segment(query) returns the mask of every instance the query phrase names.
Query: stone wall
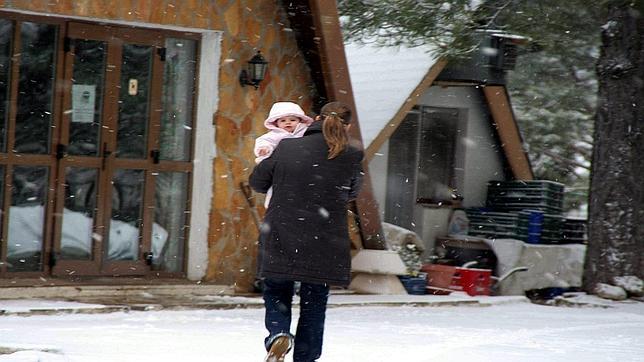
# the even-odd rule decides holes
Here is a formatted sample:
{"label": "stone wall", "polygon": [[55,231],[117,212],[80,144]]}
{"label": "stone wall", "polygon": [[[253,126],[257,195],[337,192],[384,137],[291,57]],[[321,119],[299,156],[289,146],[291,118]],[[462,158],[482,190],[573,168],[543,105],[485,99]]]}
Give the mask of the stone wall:
{"label": "stone wall", "polygon": [[[273,102],[280,100],[297,101],[307,112],[311,109],[315,95],[309,69],[297,45],[294,32],[290,29],[286,12],[278,0],[235,1],[231,0],[0,0],[0,7],[64,15],[169,25],[223,31],[221,68],[217,70],[220,76],[218,113],[212,116],[216,126],[216,140],[217,154],[214,167],[214,194],[210,218],[209,239],[209,265],[206,277],[207,281],[236,286],[239,291],[248,290],[254,278],[257,230],[252,214],[239,187],[240,182],[245,182],[254,165],[253,147],[255,138],[265,132],[263,122]],[[258,90],[248,86],[241,87],[238,80],[239,73],[258,49],[270,63],[266,78]],[[256,202],[261,213],[262,196]]]}

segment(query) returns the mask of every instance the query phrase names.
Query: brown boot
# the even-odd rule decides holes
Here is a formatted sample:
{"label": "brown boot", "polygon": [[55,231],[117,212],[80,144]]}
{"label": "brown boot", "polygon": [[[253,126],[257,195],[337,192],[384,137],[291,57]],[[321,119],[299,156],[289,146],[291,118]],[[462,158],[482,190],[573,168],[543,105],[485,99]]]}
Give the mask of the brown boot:
{"label": "brown boot", "polygon": [[283,362],[286,354],[289,352],[292,346],[291,338],[287,335],[283,335],[278,337],[273,341],[265,359],[265,362]]}

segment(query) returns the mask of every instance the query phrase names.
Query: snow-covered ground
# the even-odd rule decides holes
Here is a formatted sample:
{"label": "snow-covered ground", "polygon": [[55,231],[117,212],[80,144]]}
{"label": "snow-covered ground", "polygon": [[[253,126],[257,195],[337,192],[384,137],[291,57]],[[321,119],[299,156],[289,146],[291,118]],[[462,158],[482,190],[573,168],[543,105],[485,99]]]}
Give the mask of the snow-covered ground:
{"label": "snow-covered ground", "polygon": [[[484,307],[466,306],[426,307],[398,306],[349,306],[330,308],[328,312],[324,351],[320,361],[332,362],[419,361],[551,361],[644,361],[644,302],[609,303],[613,308],[585,307],[552,307],[517,302]],[[76,361],[80,362],[107,361],[261,361],[264,355],[262,341],[264,337],[262,309],[233,309],[229,310],[203,310],[124,312],[101,314],[69,314],[18,316],[0,316],[0,348],[31,349],[0,356],[0,361],[49,362]]]}

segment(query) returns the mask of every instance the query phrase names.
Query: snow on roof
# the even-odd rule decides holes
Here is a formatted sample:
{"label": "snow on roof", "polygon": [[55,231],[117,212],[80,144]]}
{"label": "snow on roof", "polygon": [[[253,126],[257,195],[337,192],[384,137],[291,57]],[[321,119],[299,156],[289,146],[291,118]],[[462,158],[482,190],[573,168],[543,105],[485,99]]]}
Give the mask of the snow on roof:
{"label": "snow on roof", "polygon": [[412,48],[401,46],[388,46],[384,47],[370,44],[345,43],[345,49],[357,112],[365,148],[371,143],[386,125],[394,116],[436,61],[437,57],[431,53],[431,48],[426,46]]}

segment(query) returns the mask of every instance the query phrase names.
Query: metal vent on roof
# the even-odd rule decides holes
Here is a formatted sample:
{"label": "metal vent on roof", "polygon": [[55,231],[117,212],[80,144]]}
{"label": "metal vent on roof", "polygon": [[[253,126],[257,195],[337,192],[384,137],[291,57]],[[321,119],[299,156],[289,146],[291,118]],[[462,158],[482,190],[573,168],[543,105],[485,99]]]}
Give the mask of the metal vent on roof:
{"label": "metal vent on roof", "polygon": [[525,41],[524,38],[505,36],[498,34],[493,34],[490,39],[492,48],[497,50],[496,54],[490,57],[490,65],[495,68],[503,70],[513,70],[516,64],[518,53],[518,45]]}

